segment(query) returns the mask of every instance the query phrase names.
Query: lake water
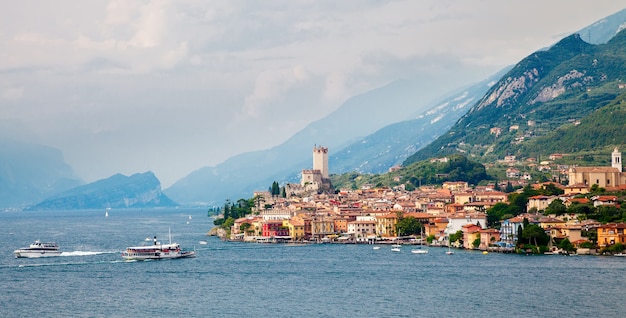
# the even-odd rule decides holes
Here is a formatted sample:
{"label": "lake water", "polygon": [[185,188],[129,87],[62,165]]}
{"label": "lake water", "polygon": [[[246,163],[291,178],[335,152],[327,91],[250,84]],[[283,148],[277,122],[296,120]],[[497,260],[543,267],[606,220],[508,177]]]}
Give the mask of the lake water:
{"label": "lake water", "polygon": [[[429,254],[412,254],[407,245],[397,254],[385,246],[376,251],[367,245],[324,244],[320,245],[284,245],[223,242],[206,234],[212,226],[212,221],[202,210],[112,210],[106,219],[103,211],[0,212],[0,298],[0,317],[487,317],[626,317],[626,258],[586,256],[524,256],[456,250],[454,255],[446,255],[443,248],[429,248]],[[168,229],[174,241],[197,252],[197,258],[156,261],[130,262],[122,260],[120,253],[126,246],[139,244],[146,238],[156,236],[162,241],[168,241]],[[58,242],[64,252],[60,257],[33,259],[15,259],[12,251],[35,240]],[[208,240],[208,245],[198,245],[200,240]]]}

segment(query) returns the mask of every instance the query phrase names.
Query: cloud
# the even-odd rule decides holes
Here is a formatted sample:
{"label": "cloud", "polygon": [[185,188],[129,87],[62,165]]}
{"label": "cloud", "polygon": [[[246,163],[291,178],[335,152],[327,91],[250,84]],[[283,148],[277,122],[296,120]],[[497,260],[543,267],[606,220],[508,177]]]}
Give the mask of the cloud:
{"label": "cloud", "polygon": [[0,95],[3,100],[11,101],[15,101],[19,100],[23,97],[24,93],[24,88],[22,87],[10,87],[3,90]]}
{"label": "cloud", "polygon": [[272,70],[267,70],[262,72],[257,76],[252,94],[245,98],[245,102],[243,110],[243,114],[248,117],[259,117],[266,107],[268,107],[296,84],[306,81],[308,77],[307,73],[301,66],[292,66],[294,67]]}
{"label": "cloud", "polygon": [[[558,36],[578,29],[622,8],[617,1],[528,0],[523,2],[503,2],[499,0],[461,1],[422,0],[410,1],[347,0],[343,1],[296,1],[90,0],[40,1],[35,11],[30,1],[14,1],[0,12],[0,122],[15,121],[42,141],[61,149],[69,160],[88,181],[118,172],[132,173],[153,169],[166,185],[202,165],[214,164],[240,152],[271,147],[291,136],[309,123],[330,114],[350,97],[404,78],[427,78],[428,92],[433,95],[482,79],[541,47],[552,44]],[[110,157],[105,164],[91,164]],[[420,96],[424,101],[435,97]],[[262,135],[272,138],[251,138]]]}

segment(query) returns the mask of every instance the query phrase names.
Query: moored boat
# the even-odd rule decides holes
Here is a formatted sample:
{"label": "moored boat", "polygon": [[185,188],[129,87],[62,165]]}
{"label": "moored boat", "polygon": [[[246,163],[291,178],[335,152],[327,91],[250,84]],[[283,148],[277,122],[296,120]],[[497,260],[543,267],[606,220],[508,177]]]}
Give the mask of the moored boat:
{"label": "moored boat", "polygon": [[187,251],[182,249],[178,243],[173,243],[163,244],[157,241],[155,235],[154,240],[154,244],[150,245],[126,247],[126,250],[122,252],[122,257],[127,260],[148,260],[171,259],[191,257],[195,257],[195,251]]}
{"label": "moored boat", "polygon": [[34,258],[45,257],[60,256],[61,252],[57,243],[51,242],[41,242],[40,240],[36,240],[27,247],[21,248],[14,251],[16,258]]}

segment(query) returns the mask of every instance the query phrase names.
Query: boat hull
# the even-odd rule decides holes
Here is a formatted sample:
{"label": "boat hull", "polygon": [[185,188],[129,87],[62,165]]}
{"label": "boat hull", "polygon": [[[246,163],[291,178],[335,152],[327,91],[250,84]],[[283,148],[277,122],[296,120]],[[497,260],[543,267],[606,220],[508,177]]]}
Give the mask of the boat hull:
{"label": "boat hull", "polygon": [[14,254],[16,258],[32,258],[51,257],[60,256],[62,252],[61,251],[49,250],[33,250],[19,249],[14,251]]}
{"label": "boat hull", "polygon": [[126,260],[156,260],[167,259],[188,258],[195,257],[195,251],[187,251],[189,252],[168,253],[164,252],[154,253],[141,253],[123,252],[122,257]]}

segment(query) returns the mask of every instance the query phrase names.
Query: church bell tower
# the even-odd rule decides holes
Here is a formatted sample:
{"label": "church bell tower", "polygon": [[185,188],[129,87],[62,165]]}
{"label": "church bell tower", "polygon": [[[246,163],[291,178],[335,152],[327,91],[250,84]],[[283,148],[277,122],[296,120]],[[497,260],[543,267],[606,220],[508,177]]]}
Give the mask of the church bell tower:
{"label": "church bell tower", "polygon": [[616,146],[612,154],[612,166],[613,168],[617,168],[619,172],[622,172],[622,169],[621,154]]}

